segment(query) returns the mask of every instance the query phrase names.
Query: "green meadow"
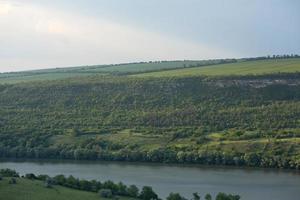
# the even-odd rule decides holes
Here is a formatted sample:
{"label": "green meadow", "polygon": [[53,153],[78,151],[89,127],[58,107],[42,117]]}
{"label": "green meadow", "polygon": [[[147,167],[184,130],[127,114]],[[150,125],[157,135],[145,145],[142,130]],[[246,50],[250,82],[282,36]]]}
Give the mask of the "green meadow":
{"label": "green meadow", "polygon": [[[17,178],[17,184],[9,184],[9,178],[4,178],[4,180],[0,181],[0,199],[3,200],[98,200],[105,199],[100,197],[97,193],[83,191],[72,189],[60,186],[52,186],[52,188],[45,188],[43,181],[34,180],[30,180],[21,178]],[[120,200],[129,200],[130,198],[121,197]]]}
{"label": "green meadow", "polygon": [[271,60],[249,61],[238,62],[236,63],[224,64],[208,66],[200,67],[187,68],[183,69],[170,70],[155,72],[138,74],[133,76],[138,77],[179,77],[202,76],[219,76],[242,75],[257,75],[279,73],[285,73],[300,72],[300,58],[294,59],[285,59]]}

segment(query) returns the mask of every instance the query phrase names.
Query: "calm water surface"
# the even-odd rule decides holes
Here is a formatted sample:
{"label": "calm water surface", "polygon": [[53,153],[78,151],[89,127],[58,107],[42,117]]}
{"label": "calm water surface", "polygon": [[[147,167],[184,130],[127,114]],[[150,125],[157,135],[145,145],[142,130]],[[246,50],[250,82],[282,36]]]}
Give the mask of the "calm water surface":
{"label": "calm water surface", "polygon": [[199,192],[203,197],[205,193],[210,193],[214,195],[218,192],[234,193],[242,196],[242,200],[296,200],[300,199],[300,173],[293,171],[255,169],[245,169],[216,167],[182,166],[176,166],[152,164],[125,163],[105,162],[79,162],[45,161],[0,161],[0,168],[9,168],[14,169],[22,175],[27,173],[46,174],[53,176],[60,174],[68,175],[72,175],[79,178],[101,180],[99,181],[112,180],[116,182],[121,181],[127,184],[134,184],[140,187],[146,185],[152,186],[154,190],[158,193],[160,197],[165,198],[171,192],[178,192],[185,196],[190,198],[193,192]]}

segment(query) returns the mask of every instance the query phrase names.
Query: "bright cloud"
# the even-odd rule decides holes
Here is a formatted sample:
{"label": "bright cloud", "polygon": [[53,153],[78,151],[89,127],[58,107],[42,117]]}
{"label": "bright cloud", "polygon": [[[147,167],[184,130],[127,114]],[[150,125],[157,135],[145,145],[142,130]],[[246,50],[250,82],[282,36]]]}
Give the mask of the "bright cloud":
{"label": "bright cloud", "polygon": [[102,18],[94,18],[68,12],[63,12],[53,9],[24,3],[20,5],[9,4],[8,2],[0,3],[0,71],[11,71],[32,68],[39,68],[42,66],[53,67],[91,64],[112,63],[152,60],[193,59],[200,59],[222,57],[230,57],[234,54],[223,50],[202,44],[197,44],[157,32],[148,31],[126,24],[122,24]]}
{"label": "bright cloud", "polygon": [[2,2],[2,4],[0,1],[0,15],[5,15],[9,13],[12,9],[12,5],[10,3],[6,2]]}

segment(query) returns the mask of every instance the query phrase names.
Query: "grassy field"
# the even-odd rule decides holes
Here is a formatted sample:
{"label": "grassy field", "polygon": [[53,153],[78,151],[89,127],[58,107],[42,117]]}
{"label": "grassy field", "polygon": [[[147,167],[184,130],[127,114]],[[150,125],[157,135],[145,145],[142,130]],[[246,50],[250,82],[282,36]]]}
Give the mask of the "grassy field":
{"label": "grassy field", "polygon": [[[165,61],[163,62],[157,62],[137,63],[133,64],[115,65],[109,67],[101,68],[96,68],[92,71],[97,72],[102,72],[111,73],[115,72],[128,73],[136,73],[150,71],[154,71],[166,69],[172,69],[181,68],[199,65],[205,64],[208,61]],[[211,61],[214,62],[218,62],[216,61]]]}
{"label": "grassy field", "polygon": [[[17,179],[17,184],[14,185],[8,184],[9,178],[5,178],[4,180],[0,181],[0,199],[3,200],[99,200],[103,199],[96,193],[81,191],[59,186],[53,186],[53,188],[45,188],[43,182],[35,180],[34,181],[26,179],[21,178]],[[119,200],[129,200],[129,198],[123,198],[123,197]]]}
{"label": "grassy field", "polygon": [[201,65],[208,62],[210,63],[219,62],[217,61],[167,61],[163,62],[137,63],[122,64],[114,65],[108,65],[86,66],[79,67],[61,68],[49,69],[41,70],[37,70],[20,72],[4,73],[0,74],[0,83],[4,84],[6,83],[11,84],[15,83],[32,81],[51,80],[55,80],[69,78],[97,75],[106,75],[120,73],[122,74],[127,73],[137,73],[149,71],[154,71],[166,69],[182,68],[186,66],[188,67],[191,66]]}
{"label": "grassy field", "polygon": [[94,74],[92,73],[83,73],[72,72],[68,73],[50,73],[32,74],[28,74],[24,73],[17,76],[18,75],[12,76],[1,76],[0,74],[0,85],[1,83],[10,84],[18,83],[22,82],[39,81],[47,80],[47,81],[63,79],[69,78],[73,78],[87,76],[91,76]]}
{"label": "grassy field", "polygon": [[[154,62],[136,63],[112,65],[84,66],[80,67],[62,68],[30,71],[9,73],[0,73],[0,84],[12,84],[22,82],[63,79],[97,75],[126,75],[130,74],[135,77],[179,77],[200,76],[204,75],[211,76],[245,75],[252,74],[267,74],[283,72],[300,72],[300,58],[295,58],[293,59],[264,60],[260,61],[242,61],[240,59],[237,63],[223,64],[218,64],[219,60],[203,61],[174,61]],[[215,66],[211,64],[216,63]]]}
{"label": "grassy field", "polygon": [[12,185],[8,184],[9,177],[4,179],[5,180],[0,181],[0,199],[7,200],[64,200],[80,200],[85,199],[94,200],[98,200],[101,198],[95,193],[87,192],[70,189],[59,186],[55,186],[51,189],[45,188],[43,182],[39,181],[33,181],[25,179],[17,179],[17,185]]}
{"label": "grassy field", "polygon": [[157,72],[144,73],[132,76],[141,77],[177,77],[200,76],[215,76],[238,75],[254,75],[269,74],[283,72],[300,72],[300,59],[280,59],[278,60],[272,60],[252,61],[242,62],[227,64],[223,64],[210,66],[189,68],[183,69],[170,70]]}

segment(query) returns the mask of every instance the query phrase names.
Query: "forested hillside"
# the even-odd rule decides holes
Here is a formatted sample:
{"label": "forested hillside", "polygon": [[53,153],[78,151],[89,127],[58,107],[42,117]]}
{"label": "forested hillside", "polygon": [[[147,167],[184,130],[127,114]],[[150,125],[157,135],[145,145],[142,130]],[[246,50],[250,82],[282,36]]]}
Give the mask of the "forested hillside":
{"label": "forested hillside", "polygon": [[280,73],[260,75],[226,76],[213,76],[151,77],[145,78],[126,76],[98,75],[47,81],[43,81],[0,85],[0,157],[78,159],[189,163],[257,166],[262,167],[300,168],[300,73]]}

